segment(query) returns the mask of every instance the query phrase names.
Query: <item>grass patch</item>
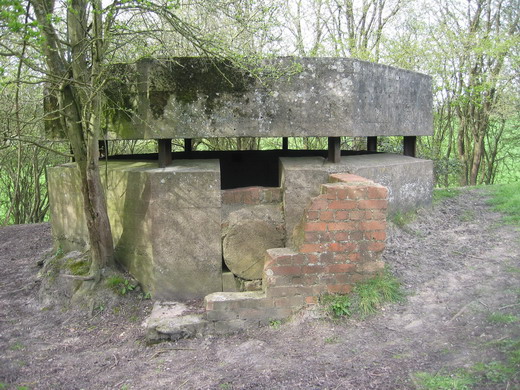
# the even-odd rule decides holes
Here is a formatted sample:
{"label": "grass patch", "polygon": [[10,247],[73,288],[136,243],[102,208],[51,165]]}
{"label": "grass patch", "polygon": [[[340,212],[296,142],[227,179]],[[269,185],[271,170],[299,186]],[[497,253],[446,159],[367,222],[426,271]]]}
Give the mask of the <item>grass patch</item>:
{"label": "grass patch", "polygon": [[498,345],[501,352],[505,354],[506,360],[502,362],[494,361],[487,363],[478,363],[466,370],[458,370],[451,373],[445,371],[440,373],[434,374],[423,372],[415,373],[412,378],[417,388],[423,390],[461,390],[470,389],[472,385],[481,384],[491,386],[485,388],[505,388],[501,386],[498,387],[499,384],[510,384],[511,380],[516,380],[520,372],[520,339],[513,340],[507,339],[493,342],[494,345]]}
{"label": "grass patch", "polygon": [[511,266],[507,266],[506,268],[506,272],[513,273],[520,273],[520,268],[518,267]]}
{"label": "grass patch", "polygon": [[508,381],[517,371],[515,368],[507,364],[504,364],[500,362],[492,362],[487,364],[481,363],[476,364],[473,368],[476,374],[480,374],[485,381],[495,383],[504,383]]}
{"label": "grass patch", "polygon": [[320,302],[326,311],[334,318],[349,317],[357,315],[363,318],[377,311],[383,304],[388,303],[401,301],[404,297],[400,283],[387,269],[382,274],[363,282],[356,284],[352,293],[347,295],[335,294],[325,294],[320,298]]}
{"label": "grass patch", "polygon": [[417,215],[415,211],[403,212],[398,211],[389,215],[389,221],[393,223],[395,225],[401,228],[410,223],[415,219],[416,215]]}
{"label": "grass patch", "polygon": [[497,313],[493,313],[488,316],[488,321],[495,323],[506,324],[515,323],[520,321],[520,318],[514,315],[508,314]]}
{"label": "grass patch", "polygon": [[10,346],[9,349],[13,351],[18,351],[23,350],[25,349],[25,345],[19,342],[16,342]]}
{"label": "grass patch", "polygon": [[500,340],[499,346],[501,351],[506,355],[506,361],[502,362],[498,362],[494,361],[486,364],[480,363],[476,364],[473,369],[475,375],[479,376],[479,381],[483,382],[500,383],[506,383],[514,379],[520,375],[520,339],[513,340],[509,339],[504,340]]}
{"label": "grass patch", "polygon": [[517,225],[520,225],[520,182],[493,186],[491,190],[492,198],[489,203],[494,206],[494,210],[501,212],[505,214],[503,218],[505,222]]}
{"label": "grass patch", "polygon": [[443,188],[441,189],[434,189],[433,192],[433,203],[438,203],[446,199],[448,199],[456,197],[460,194],[460,189],[454,188]]}
{"label": "grass patch", "polygon": [[397,302],[402,300],[404,296],[400,283],[387,269],[382,274],[357,285],[354,289],[358,311],[363,315],[367,315],[375,312],[379,307],[388,302]]}
{"label": "grass patch", "polygon": [[471,374],[465,371],[460,371],[454,374],[432,374],[424,372],[419,372],[414,375],[418,388],[422,390],[469,390],[470,386],[474,384],[475,380]]}
{"label": "grass patch", "polygon": [[327,344],[334,344],[339,343],[340,339],[336,336],[325,337],[324,342]]}

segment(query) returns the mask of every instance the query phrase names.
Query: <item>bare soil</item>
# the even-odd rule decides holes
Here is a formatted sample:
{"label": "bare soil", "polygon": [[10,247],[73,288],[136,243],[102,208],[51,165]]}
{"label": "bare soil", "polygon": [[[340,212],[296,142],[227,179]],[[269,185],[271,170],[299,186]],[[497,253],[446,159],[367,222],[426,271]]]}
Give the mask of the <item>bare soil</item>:
{"label": "bare soil", "polygon": [[[38,261],[52,246],[49,224],[11,226],[0,229],[0,388],[59,389],[415,389],[413,374],[419,372],[442,373],[470,367],[479,362],[505,361],[501,341],[520,338],[520,322],[502,323],[489,316],[494,313],[520,315],[520,234],[517,228],[502,224],[498,213],[492,211],[486,202],[486,192],[481,189],[462,190],[461,196],[440,202],[430,209],[420,210],[415,220],[402,228],[391,226],[384,258],[391,269],[402,281],[408,296],[405,302],[386,306],[377,314],[367,319],[333,321],[315,317],[312,310],[304,311],[279,327],[266,327],[225,337],[207,337],[146,346],[142,323],[151,308],[152,301],[139,299],[137,292],[129,294],[105,307],[101,303],[93,312],[72,310],[62,306],[43,306],[38,297],[40,283]],[[494,383],[484,381],[474,386],[478,389],[520,389],[520,374],[506,382]]]}

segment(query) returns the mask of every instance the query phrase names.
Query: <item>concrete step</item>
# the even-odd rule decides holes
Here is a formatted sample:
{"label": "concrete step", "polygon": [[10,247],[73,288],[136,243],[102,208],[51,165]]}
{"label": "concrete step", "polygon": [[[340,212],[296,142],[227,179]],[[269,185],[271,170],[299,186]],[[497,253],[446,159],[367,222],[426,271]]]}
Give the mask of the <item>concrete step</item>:
{"label": "concrete step", "polygon": [[191,310],[184,304],[179,302],[163,302],[157,301],[154,305],[152,312],[148,318],[144,321],[143,325],[146,329],[146,338],[149,343],[154,343],[169,340],[175,341],[180,339],[196,337],[203,334],[208,326],[208,321],[205,320],[205,314],[193,314]]}

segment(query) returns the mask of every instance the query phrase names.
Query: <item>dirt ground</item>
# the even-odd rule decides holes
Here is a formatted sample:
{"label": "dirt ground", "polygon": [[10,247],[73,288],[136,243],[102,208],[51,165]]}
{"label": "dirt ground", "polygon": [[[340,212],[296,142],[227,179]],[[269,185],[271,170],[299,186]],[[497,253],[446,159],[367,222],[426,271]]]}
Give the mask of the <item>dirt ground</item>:
{"label": "dirt ground", "polygon": [[[493,313],[520,315],[520,232],[513,227],[500,223],[500,215],[487,207],[485,190],[462,190],[461,196],[440,202],[431,209],[420,210],[415,221],[402,228],[391,227],[384,260],[402,281],[408,296],[405,302],[384,307],[378,314],[364,320],[333,321],[314,318],[311,311],[301,313],[280,327],[266,327],[226,337],[209,337],[146,346],[142,322],[151,309],[151,300],[141,300],[133,293],[121,298],[118,303],[81,314],[61,307],[42,306],[38,299],[39,284],[37,262],[52,245],[49,224],[11,226],[0,230],[0,389],[365,389],[415,389],[414,374],[418,372],[441,373],[506,359],[500,346],[502,341],[520,338],[520,322],[504,323],[493,319]],[[498,384],[484,381],[474,386],[478,389],[520,389],[520,374],[512,379]]]}

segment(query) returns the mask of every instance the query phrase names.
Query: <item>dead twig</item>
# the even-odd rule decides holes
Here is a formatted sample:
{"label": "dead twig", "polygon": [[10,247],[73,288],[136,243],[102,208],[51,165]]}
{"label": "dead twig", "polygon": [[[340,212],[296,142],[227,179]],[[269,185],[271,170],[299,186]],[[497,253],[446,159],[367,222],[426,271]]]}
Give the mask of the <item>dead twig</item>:
{"label": "dead twig", "polygon": [[520,305],[520,303],[516,303],[518,304],[513,304],[504,306],[499,308],[498,310],[502,310],[508,308],[515,307]]}
{"label": "dead twig", "polygon": [[169,352],[170,351],[187,350],[197,350],[193,348],[169,348],[167,349],[160,350],[154,353],[155,354],[151,356],[150,359],[151,360],[163,353]]}
{"label": "dead twig", "polygon": [[489,306],[480,300],[478,300],[478,302],[487,308],[489,308]]}
{"label": "dead twig", "polygon": [[462,307],[451,319],[446,322],[449,323],[450,323],[460,316],[474,301],[471,301]]}
{"label": "dead twig", "polygon": [[114,386],[115,389],[119,389],[121,385],[122,385],[128,380],[126,379],[120,382],[115,385]]}
{"label": "dead twig", "polygon": [[110,369],[115,367],[117,366],[119,362],[116,355],[114,354],[112,354],[113,358],[114,358],[115,362],[110,368]]}

